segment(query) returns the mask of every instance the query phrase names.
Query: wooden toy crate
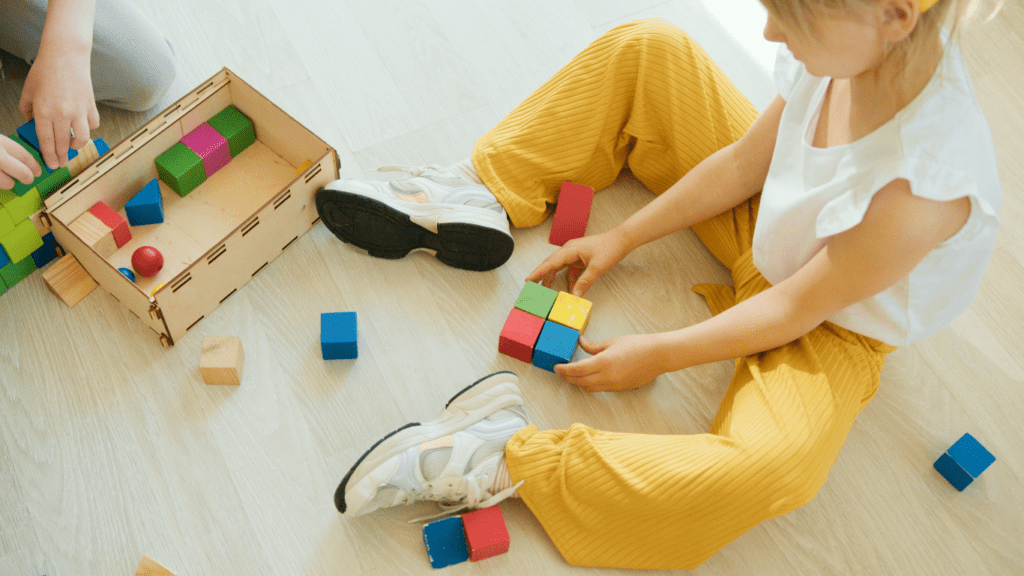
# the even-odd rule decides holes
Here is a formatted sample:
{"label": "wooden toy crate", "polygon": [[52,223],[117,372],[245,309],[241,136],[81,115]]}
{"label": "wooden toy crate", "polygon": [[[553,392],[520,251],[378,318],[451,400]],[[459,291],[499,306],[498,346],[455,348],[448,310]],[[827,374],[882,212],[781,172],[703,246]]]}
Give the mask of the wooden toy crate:
{"label": "wooden toy crate", "polygon": [[[76,257],[96,282],[156,333],[162,344],[169,347],[270,263],[319,220],[313,195],[322,186],[339,177],[339,159],[335,150],[230,71],[226,67],[117,145],[109,153],[46,200],[46,214],[57,242]],[[103,258],[67,227],[99,200],[122,214],[125,203],[157,175],[154,160],[184,136],[231,103],[254,122],[256,141],[183,199],[160,181],[166,220],[161,224],[131,227],[133,239],[108,258]],[[130,259],[136,248],[146,245],[154,246],[164,254],[164,267],[156,276],[131,282],[118,271],[119,267],[131,268]],[[308,160],[313,163],[299,175],[296,168]]]}

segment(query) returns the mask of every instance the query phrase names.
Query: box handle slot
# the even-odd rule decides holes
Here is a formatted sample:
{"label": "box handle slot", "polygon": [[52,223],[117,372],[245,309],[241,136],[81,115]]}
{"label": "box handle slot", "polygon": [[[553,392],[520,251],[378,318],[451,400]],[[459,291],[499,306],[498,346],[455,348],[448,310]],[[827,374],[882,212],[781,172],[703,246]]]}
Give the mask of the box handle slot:
{"label": "box handle slot", "polygon": [[291,245],[297,240],[298,240],[298,236],[295,236],[292,240],[287,243],[282,249],[282,251],[283,251],[289,247]]}
{"label": "box handle slot", "polygon": [[237,292],[237,288],[228,293],[224,298],[222,298],[219,302],[219,304],[221,304],[231,296],[235,293]]}
{"label": "box handle slot", "polygon": [[251,276],[253,277],[265,268],[269,263],[268,261],[261,266],[254,272],[253,272]]}
{"label": "box handle slot", "polygon": [[274,201],[274,210],[278,209],[281,206],[288,200],[291,198],[291,191],[292,190],[288,189]]}
{"label": "box handle slot", "polygon": [[226,252],[226,245],[222,243],[215,251],[215,252],[211,254],[207,257],[208,265],[213,263],[217,259]]}
{"label": "box handle slot", "polygon": [[199,318],[194,322],[186,328],[186,332],[190,330],[204,318],[206,316],[202,316]]}
{"label": "box handle slot", "polygon": [[243,237],[251,231],[260,224],[258,215],[252,220],[244,225],[241,231]]}
{"label": "box handle slot", "polygon": [[318,164],[315,168],[306,175],[305,180],[306,185],[316,176],[321,173],[321,164]]}
{"label": "box handle slot", "polygon": [[182,279],[178,281],[174,284],[172,284],[172,293],[176,292],[191,280],[192,278],[190,273],[186,273],[186,274]]}

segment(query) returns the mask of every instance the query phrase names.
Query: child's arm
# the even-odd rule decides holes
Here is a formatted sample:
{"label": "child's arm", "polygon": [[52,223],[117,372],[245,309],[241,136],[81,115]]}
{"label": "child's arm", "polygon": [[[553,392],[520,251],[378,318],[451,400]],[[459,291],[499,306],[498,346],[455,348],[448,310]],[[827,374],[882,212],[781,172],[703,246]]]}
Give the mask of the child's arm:
{"label": "child's arm", "polygon": [[877,193],[861,223],[849,230],[837,235],[809,262],[790,278],[704,322],[669,333],[629,336],[596,343],[581,341],[585,350],[596,355],[576,363],[556,366],[555,372],[570,382],[590,391],[618,391],[641,386],[660,374],[704,363],[736,358],[781,346],[804,335],[841,309],[882,292],[910,273],[936,246],[960,230],[970,215],[970,201],[966,198],[948,202],[939,202],[913,196],[908,181],[899,178]]}
{"label": "child's arm", "polygon": [[92,46],[95,0],[50,0],[38,54],[28,74],[18,107],[26,121],[35,118],[41,154],[45,163],[52,168],[66,165],[69,145],[77,149],[89,142],[89,130],[99,127],[99,117],[92,85],[90,63]]}
{"label": "child's arm", "polygon": [[695,167],[670,188],[618,226],[604,233],[573,240],[552,254],[528,276],[527,280],[550,286],[557,272],[566,267],[584,269],[578,280],[570,283],[569,290],[581,297],[599,277],[637,247],[725,211],[748,199],[763,189],[772,157],[781,116],[786,101],[777,95],[740,140],[712,154]]}

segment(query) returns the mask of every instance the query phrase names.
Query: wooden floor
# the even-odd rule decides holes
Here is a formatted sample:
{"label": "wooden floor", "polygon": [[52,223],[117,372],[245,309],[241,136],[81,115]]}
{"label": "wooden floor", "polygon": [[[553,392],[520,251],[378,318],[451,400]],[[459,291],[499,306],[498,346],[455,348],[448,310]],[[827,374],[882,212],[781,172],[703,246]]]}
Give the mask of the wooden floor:
{"label": "wooden floor", "polygon": [[[432,418],[450,396],[479,377],[504,368],[519,373],[531,413],[542,427],[565,427],[576,421],[607,429],[665,434],[700,433],[708,428],[732,371],[728,361],[668,375],[634,393],[585,395],[549,374],[496,353],[497,334],[524,278],[554,247],[546,243],[550,223],[514,232],[516,250],[510,262],[492,273],[458,272],[420,253],[398,261],[380,261],[339,242],[319,224],[170,349],[161,348],[154,334],[101,289],[71,310],[47,292],[37,272],[0,299],[0,576],[130,576],[144,553],[184,576],[244,575],[431,574],[418,525],[405,522],[432,509],[426,505],[347,520],[334,511],[331,495],[347,469],[374,440],[408,421]],[[1020,344],[1024,335],[1024,156],[1021,93],[1024,88],[1024,5],[1013,0],[996,20],[964,38],[980,102],[992,126],[1006,197],[1001,234],[980,297],[969,311],[933,338],[890,355],[878,396],[861,415],[824,488],[810,505],[751,530],[703,565],[697,574],[972,574],[1024,574],[1024,365]],[[99,135],[112,144],[225,65],[339,150],[344,174],[357,175],[387,164],[451,163],[467,157],[475,140],[589,42],[618,22],[663,15],[694,35],[760,109],[774,93],[767,71],[774,50],[757,36],[760,24],[736,19],[757,9],[755,0],[716,0],[710,12],[698,0],[399,0],[191,1],[185,11],[175,2],[139,0],[138,4],[177,45],[181,68],[169,95],[147,115],[102,108]],[[592,339],[677,328],[709,317],[707,307],[689,288],[694,282],[728,282],[728,277],[688,230],[635,251],[588,293],[596,308],[587,333]],[[509,555],[447,569],[446,574],[564,574],[576,571],[564,562],[526,506],[515,501],[503,504],[513,542]],[[961,494],[931,468],[935,459],[964,432],[974,433],[998,458],[996,463]],[[246,350],[245,370],[239,387],[207,387],[197,369],[201,339],[208,335],[240,335]],[[318,348],[319,313],[329,311],[359,312],[360,359],[324,362]],[[628,176],[597,195],[588,232],[607,230],[650,200],[649,193]],[[0,129],[14,132],[20,82],[0,82]]]}

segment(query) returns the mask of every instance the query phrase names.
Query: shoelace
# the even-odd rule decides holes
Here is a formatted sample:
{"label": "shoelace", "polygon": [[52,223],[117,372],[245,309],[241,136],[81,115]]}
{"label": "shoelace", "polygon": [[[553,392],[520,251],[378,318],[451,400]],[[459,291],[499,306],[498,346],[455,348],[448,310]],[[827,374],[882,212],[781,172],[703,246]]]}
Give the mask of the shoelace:
{"label": "shoelace", "polygon": [[[405,172],[411,174],[413,178],[423,176],[424,170],[429,170],[437,172],[447,172],[443,167],[433,166],[417,167],[411,166],[393,165],[395,166],[384,166],[377,168],[376,172]],[[453,175],[446,173],[444,175],[449,177]]]}
{"label": "shoelace", "polygon": [[[456,479],[445,479],[444,488],[436,495],[431,493],[434,487],[434,482],[426,484],[422,493],[411,493],[407,497],[403,503],[411,503],[422,499],[427,500],[437,500],[441,509],[440,513],[412,519],[408,523],[414,523],[431,520],[467,509],[471,510],[490,507],[510,497],[518,488],[524,484],[522,480],[514,485],[499,492],[480,502],[481,489],[479,482],[471,473]],[[464,501],[456,504],[446,504],[442,501],[450,499],[450,495],[465,493],[466,497]],[[484,482],[488,480],[488,476],[484,476]]]}

